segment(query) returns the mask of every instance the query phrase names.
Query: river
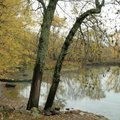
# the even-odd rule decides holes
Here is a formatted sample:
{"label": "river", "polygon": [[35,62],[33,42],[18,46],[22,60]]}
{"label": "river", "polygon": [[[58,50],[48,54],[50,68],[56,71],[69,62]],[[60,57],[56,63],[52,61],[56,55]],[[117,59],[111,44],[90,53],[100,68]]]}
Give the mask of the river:
{"label": "river", "polygon": [[[55,99],[54,106],[57,106],[64,110],[67,108],[72,109],[79,109],[85,111],[94,113],[102,115],[110,119],[111,120],[120,120],[120,67],[102,67],[98,66],[100,67],[88,67],[81,70],[75,70],[63,71],[61,74],[60,82],[58,90]],[[0,96],[3,96],[8,99],[15,100],[21,102],[24,100],[27,102],[29,96],[30,90],[30,83],[16,83],[16,87],[14,88],[8,88],[4,87],[4,83],[0,82]],[[42,84],[40,100],[39,105],[45,106],[44,105],[47,98],[47,95],[49,91],[50,85],[51,72],[47,72],[44,78],[44,82]]]}

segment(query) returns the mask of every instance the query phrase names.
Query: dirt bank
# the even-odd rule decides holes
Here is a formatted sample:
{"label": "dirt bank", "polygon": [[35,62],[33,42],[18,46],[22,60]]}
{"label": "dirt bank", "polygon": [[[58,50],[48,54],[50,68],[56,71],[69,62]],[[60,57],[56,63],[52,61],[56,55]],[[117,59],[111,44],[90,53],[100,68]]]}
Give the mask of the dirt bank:
{"label": "dirt bank", "polygon": [[35,108],[33,108],[33,109],[29,111],[22,108],[23,109],[19,108],[21,109],[16,109],[13,107],[6,105],[8,106],[0,106],[0,120],[109,120],[103,116],[99,115],[95,115],[95,114],[82,111],[78,110],[72,110],[59,112],[59,114],[55,115],[45,116],[43,112],[42,111],[42,110]]}

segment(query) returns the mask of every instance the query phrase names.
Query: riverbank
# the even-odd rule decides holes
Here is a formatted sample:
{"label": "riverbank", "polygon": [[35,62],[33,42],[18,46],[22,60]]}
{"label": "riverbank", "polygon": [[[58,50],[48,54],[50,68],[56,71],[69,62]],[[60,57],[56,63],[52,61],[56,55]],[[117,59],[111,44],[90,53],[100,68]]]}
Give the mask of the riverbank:
{"label": "riverbank", "polygon": [[0,120],[110,120],[101,115],[97,115],[92,113],[89,113],[84,111],[72,109],[73,110],[69,109],[65,110],[67,111],[59,111],[57,115],[55,115],[45,116],[42,110],[43,110],[43,107],[39,107],[38,109],[36,108],[32,108],[30,111],[26,110],[26,107],[27,103],[25,101],[21,103],[13,100],[7,100],[6,98],[2,99],[1,97],[0,106]]}
{"label": "riverbank", "polygon": [[86,66],[120,66],[120,62],[94,62],[92,63],[87,63]]}
{"label": "riverbank", "polygon": [[[107,67],[114,66],[120,66],[120,62],[118,61],[114,62],[116,61],[104,62],[88,62],[84,65],[81,67],[81,64],[77,62],[65,61],[64,61],[62,69],[61,73],[62,72],[74,70],[80,70],[82,67],[86,66],[84,67],[104,67],[102,66],[106,67],[109,66]],[[33,73],[33,68],[28,68],[30,69],[27,69],[23,71],[19,71],[12,73],[9,74],[8,72],[5,76],[4,74],[4,77],[0,77],[0,81],[5,82],[31,82],[32,77]],[[51,72],[53,73],[54,72],[55,62],[56,61],[52,61],[50,65],[45,67],[44,74],[49,74]]]}
{"label": "riverbank", "polygon": [[74,110],[66,111],[59,112],[59,114],[55,115],[45,116],[41,110],[36,108],[32,108],[30,111],[23,109],[16,109],[12,107],[8,106],[0,106],[0,120],[109,120],[103,116],[99,115],[95,115],[95,114],[82,111],[78,110]]}
{"label": "riverbank", "polygon": [[[33,70],[27,70],[23,72],[17,72],[9,75],[9,73],[6,78],[0,78],[0,81],[3,82],[17,82],[15,83],[20,82],[29,82],[33,81],[31,80],[32,78]],[[105,66],[105,67],[109,66],[107,67],[114,66],[120,66],[120,62],[93,62],[95,63],[91,62],[93,63],[88,63],[84,66],[87,67],[100,67]],[[82,68],[80,68],[74,63],[68,62],[70,63],[66,63],[64,67],[63,65],[63,68],[61,72],[72,71],[78,70]],[[53,68],[49,68],[51,69],[45,69],[45,73],[44,71],[45,74],[53,73]]]}

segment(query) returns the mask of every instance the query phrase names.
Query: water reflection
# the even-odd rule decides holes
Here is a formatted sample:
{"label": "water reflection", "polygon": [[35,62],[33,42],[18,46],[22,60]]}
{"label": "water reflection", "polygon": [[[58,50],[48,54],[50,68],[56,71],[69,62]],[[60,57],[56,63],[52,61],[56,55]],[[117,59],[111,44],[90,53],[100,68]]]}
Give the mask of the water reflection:
{"label": "water reflection", "polygon": [[[98,67],[90,68],[92,67],[88,67],[81,70],[67,71],[62,72],[61,77],[59,88],[56,95],[54,105],[61,108],[71,107],[72,108],[76,108],[95,113],[104,115],[107,117],[111,118],[112,120],[116,120],[120,119],[119,110],[120,112],[120,68],[118,67]],[[12,99],[16,99],[16,101],[22,102],[25,97],[26,102],[27,102],[26,98],[28,99],[30,91],[30,83],[27,84],[17,84],[16,88],[14,89],[9,89],[4,87],[0,83],[0,96],[5,96],[9,99],[14,100]],[[39,105],[43,106],[47,98],[47,95],[49,91],[50,85],[50,81],[48,81],[51,77],[51,72],[45,76],[45,80],[42,84],[40,100]]]}
{"label": "water reflection", "polygon": [[17,84],[15,88],[9,88],[5,87],[5,84],[7,83],[4,83],[0,82],[0,104],[9,105],[9,104],[12,105],[12,106],[17,108],[17,107],[22,105],[22,104],[26,103],[26,99],[22,97],[24,96],[20,94],[20,91],[28,86],[25,84]]}
{"label": "water reflection", "polygon": [[[104,91],[102,87],[102,83],[100,77],[101,79],[101,74],[104,74],[97,71],[93,70],[86,68],[86,70],[85,68],[83,72],[82,70],[82,74],[76,73],[78,72],[74,73],[70,73],[72,74],[67,76],[67,74],[64,74],[61,78],[62,82],[60,84],[64,90],[65,91],[61,94],[63,98],[70,99],[75,99],[73,100],[80,99],[81,99],[87,96],[88,97],[92,99],[100,99],[105,97],[105,95]],[[74,74],[73,76],[70,75]]]}
{"label": "water reflection", "polygon": [[[63,108],[67,104],[67,100],[81,100],[85,98],[85,97],[89,97],[90,99],[97,100],[104,99],[106,96],[106,90],[112,90],[113,88],[118,91],[118,87],[120,91],[120,84],[118,84],[119,78],[118,74],[119,76],[118,69],[120,72],[120,68],[119,70],[118,67],[111,67],[111,71],[109,67],[104,68],[84,68],[83,71],[80,72],[83,74],[79,74],[79,72],[75,71],[63,72],[61,77],[61,81],[55,99],[55,105],[60,107]],[[45,101],[46,101],[48,92],[50,87],[50,83],[43,82],[42,84],[40,100],[41,100],[39,104],[42,105],[44,105]],[[20,94],[27,98],[29,97],[30,86],[26,86],[22,91],[21,89]],[[48,76],[49,77],[47,74],[46,80]],[[116,80],[114,79],[115,77],[116,79]]]}
{"label": "water reflection", "polygon": [[117,93],[120,92],[120,67],[116,67],[114,68],[110,68],[112,69],[111,72],[111,73],[108,78],[106,82],[106,87],[108,91],[113,90],[115,90],[113,91]]}

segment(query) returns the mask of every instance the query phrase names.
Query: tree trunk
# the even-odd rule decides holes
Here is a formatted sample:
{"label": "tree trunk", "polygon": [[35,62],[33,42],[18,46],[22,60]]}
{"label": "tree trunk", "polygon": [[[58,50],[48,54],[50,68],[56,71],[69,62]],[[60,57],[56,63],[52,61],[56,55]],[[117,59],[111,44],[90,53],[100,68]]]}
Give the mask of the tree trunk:
{"label": "tree trunk", "polygon": [[33,75],[32,81],[30,94],[27,107],[28,110],[32,108],[33,107],[38,107],[39,100],[40,94],[40,90],[42,79],[44,67],[45,57],[48,49],[48,45],[49,35],[51,24],[53,19],[54,13],[58,0],[50,0],[50,1],[46,10],[45,11],[43,18],[43,22],[41,28],[41,34],[39,40],[37,55],[37,58],[34,70]]}
{"label": "tree trunk", "polygon": [[40,89],[42,78],[42,74],[44,73],[40,72],[38,71],[40,71],[39,68],[39,64],[36,64],[35,69],[34,67],[34,72],[32,80],[31,90],[29,99],[27,107],[28,110],[32,108],[34,105],[34,107],[38,107],[39,97],[40,93]]}
{"label": "tree trunk", "polygon": [[92,14],[97,14],[101,12],[101,8],[103,5],[103,1],[102,4],[97,5],[99,4],[97,4],[95,9],[91,9],[87,11],[78,17],[75,23],[69,33],[68,36],[67,36],[62,48],[59,56],[57,60],[54,72],[52,84],[50,89],[46,103],[44,109],[45,111],[49,111],[51,108],[53,104],[53,103],[56,93],[60,80],[60,74],[62,66],[62,64],[67,53],[67,51],[72,41],[75,34],[79,27],[82,23],[84,19],[88,16]]}

